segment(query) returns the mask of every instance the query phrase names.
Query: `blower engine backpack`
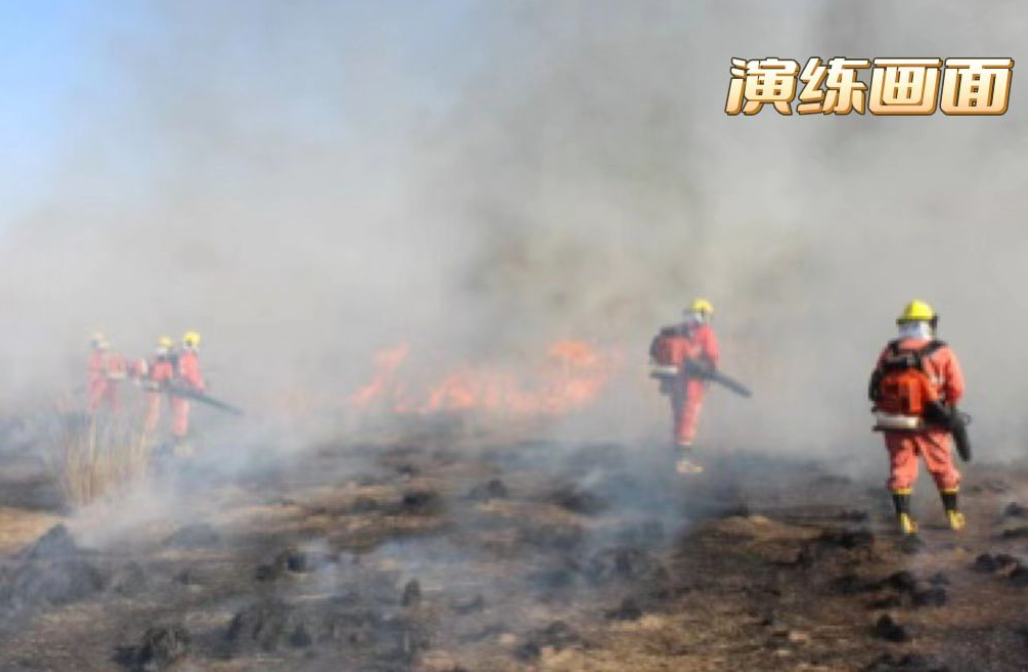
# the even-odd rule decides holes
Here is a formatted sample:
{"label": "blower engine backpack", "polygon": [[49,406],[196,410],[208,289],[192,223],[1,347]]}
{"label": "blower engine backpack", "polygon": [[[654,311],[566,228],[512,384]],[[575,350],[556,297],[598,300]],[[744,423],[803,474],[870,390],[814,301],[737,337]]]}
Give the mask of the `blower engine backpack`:
{"label": "blower engine backpack", "polygon": [[872,379],[870,393],[877,419],[876,430],[904,431],[918,431],[924,429],[924,415],[938,405],[940,400],[924,368],[923,360],[946,345],[943,341],[934,340],[917,350],[901,350],[898,340],[891,343]]}
{"label": "blower engine backpack", "polygon": [[890,343],[888,350],[871,379],[869,395],[874,404],[876,419],[875,431],[919,431],[930,425],[944,429],[952,435],[957,452],[965,462],[971,462],[973,452],[967,429],[972,418],[954,407],[943,404],[931,383],[923,365],[924,359],[946,345],[941,341],[934,340],[915,351],[902,351],[897,341]]}
{"label": "blower engine backpack", "polygon": [[684,362],[694,356],[696,348],[691,341],[691,331],[682,329],[680,325],[663,328],[651,347],[651,355],[653,362],[650,373],[651,377],[664,381],[671,381],[677,378],[681,372],[680,368]]}

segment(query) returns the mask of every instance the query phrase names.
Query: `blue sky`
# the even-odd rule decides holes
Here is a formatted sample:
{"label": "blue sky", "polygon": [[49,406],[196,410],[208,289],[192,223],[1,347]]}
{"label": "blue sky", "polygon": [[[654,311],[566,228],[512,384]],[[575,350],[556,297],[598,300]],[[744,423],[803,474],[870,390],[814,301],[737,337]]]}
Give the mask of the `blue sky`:
{"label": "blue sky", "polygon": [[87,85],[87,78],[99,76],[86,57],[86,37],[90,20],[83,3],[72,0],[37,0],[32,2],[7,2],[0,5],[0,147],[0,219],[27,206],[28,202],[39,195],[58,160],[60,143],[65,132],[69,109],[75,88]]}
{"label": "blue sky", "polygon": [[0,6],[0,82],[2,86],[0,97],[0,200],[3,204],[1,212],[9,212],[12,206],[17,207],[36,178],[31,177],[47,162],[43,155],[52,152],[53,128],[56,124],[54,111],[55,101],[61,94],[59,80],[64,82],[75,65],[71,49],[51,55],[46,44],[66,44],[70,31],[68,18],[70,2],[34,3],[7,3]]}
{"label": "blue sky", "polygon": [[[138,3],[125,0],[96,0],[88,3],[77,0],[15,0],[0,3],[0,217],[0,232],[10,220],[29,211],[46,196],[64,170],[68,169],[70,153],[82,139],[117,144],[120,138],[104,138],[111,128],[97,121],[97,111],[122,114],[134,91],[125,91],[127,63],[119,65],[112,44],[127,37],[137,43],[161,45],[165,30],[163,19],[178,9],[174,3]],[[434,96],[446,96],[442,89],[454,84],[474,61],[458,37],[470,12],[482,5],[476,0],[450,0],[444,3],[424,3],[419,0],[398,0],[369,5],[355,0],[347,5],[297,5],[317,11],[329,7],[342,10],[352,23],[363,24],[401,50],[400,75],[429,106]],[[218,6],[217,11],[240,12],[241,22],[257,12],[248,12],[247,2]],[[128,161],[145,161],[145,153],[134,149],[130,141]],[[184,3],[194,10],[204,4]]]}

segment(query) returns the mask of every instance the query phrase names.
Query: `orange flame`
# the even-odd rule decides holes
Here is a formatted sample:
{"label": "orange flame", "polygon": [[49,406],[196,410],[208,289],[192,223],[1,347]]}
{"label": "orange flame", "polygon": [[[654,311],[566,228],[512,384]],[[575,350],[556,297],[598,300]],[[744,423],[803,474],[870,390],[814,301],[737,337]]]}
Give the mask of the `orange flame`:
{"label": "orange flame", "polygon": [[408,357],[411,348],[406,344],[401,344],[394,347],[376,352],[373,358],[374,366],[374,376],[372,380],[361,388],[350,397],[349,403],[356,406],[366,408],[375,404],[389,395],[395,389],[395,373]]}
{"label": "orange flame", "polygon": [[532,415],[561,415],[587,406],[596,400],[608,385],[618,359],[586,342],[567,340],[550,345],[544,362],[529,372],[515,371],[508,367],[481,367],[462,366],[442,376],[437,383],[423,387],[416,393],[412,393],[408,384],[397,375],[410,354],[410,346],[403,344],[378,352],[374,357],[374,374],[372,380],[351,396],[348,403],[353,407],[363,411],[384,408],[394,413],[432,414],[436,413],[478,411]]}

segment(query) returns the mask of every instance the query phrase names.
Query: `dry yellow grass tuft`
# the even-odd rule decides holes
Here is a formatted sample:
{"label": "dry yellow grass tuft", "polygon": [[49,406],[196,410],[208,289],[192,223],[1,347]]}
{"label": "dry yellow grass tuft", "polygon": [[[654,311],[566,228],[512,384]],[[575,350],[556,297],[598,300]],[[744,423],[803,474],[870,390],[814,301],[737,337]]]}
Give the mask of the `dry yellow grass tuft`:
{"label": "dry yellow grass tuft", "polygon": [[68,504],[77,507],[86,505],[106,496],[113,495],[146,474],[149,468],[152,449],[151,444],[135,423],[120,415],[91,415],[79,413],[59,414],[54,420],[50,456],[50,465]]}

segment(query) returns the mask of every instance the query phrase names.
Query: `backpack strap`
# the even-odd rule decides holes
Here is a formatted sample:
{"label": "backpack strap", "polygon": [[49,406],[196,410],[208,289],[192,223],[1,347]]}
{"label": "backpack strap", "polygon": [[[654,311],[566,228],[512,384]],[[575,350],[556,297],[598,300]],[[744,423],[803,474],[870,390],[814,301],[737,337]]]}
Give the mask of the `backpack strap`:
{"label": "backpack strap", "polygon": [[917,350],[913,352],[915,364],[918,369],[924,370],[924,360],[928,358],[943,347],[946,347],[946,343],[940,340],[934,339]]}
{"label": "backpack strap", "polygon": [[932,339],[920,347],[915,350],[905,350],[900,347],[901,341],[896,340],[889,342],[889,353],[895,358],[901,357],[904,354],[909,354],[913,359],[914,366],[920,368],[923,362],[933,354],[946,347],[946,341],[942,341],[938,339]]}
{"label": "backpack strap", "polygon": [[924,360],[947,345],[944,341],[934,339],[917,350],[903,350],[900,346],[903,341],[897,339],[889,342],[887,349],[887,356],[873,372],[869,386],[869,398],[874,402],[877,398],[879,386],[886,373],[903,370],[916,369],[926,374],[924,367]]}
{"label": "backpack strap", "polygon": [[873,402],[878,400],[880,393],[880,386],[884,373],[880,366],[873,371],[869,381],[868,392],[868,399]]}
{"label": "backpack strap", "polygon": [[[886,363],[888,368],[894,369],[901,368],[923,368],[923,361],[947,345],[944,341],[933,339],[919,349],[913,350],[905,350],[901,348],[901,340],[890,341],[887,347],[889,356],[892,361]],[[903,360],[906,360],[906,366],[902,365]]]}
{"label": "backpack strap", "polygon": [[927,358],[942,348],[947,347],[947,343],[941,340],[934,339],[917,351],[920,358]]}

